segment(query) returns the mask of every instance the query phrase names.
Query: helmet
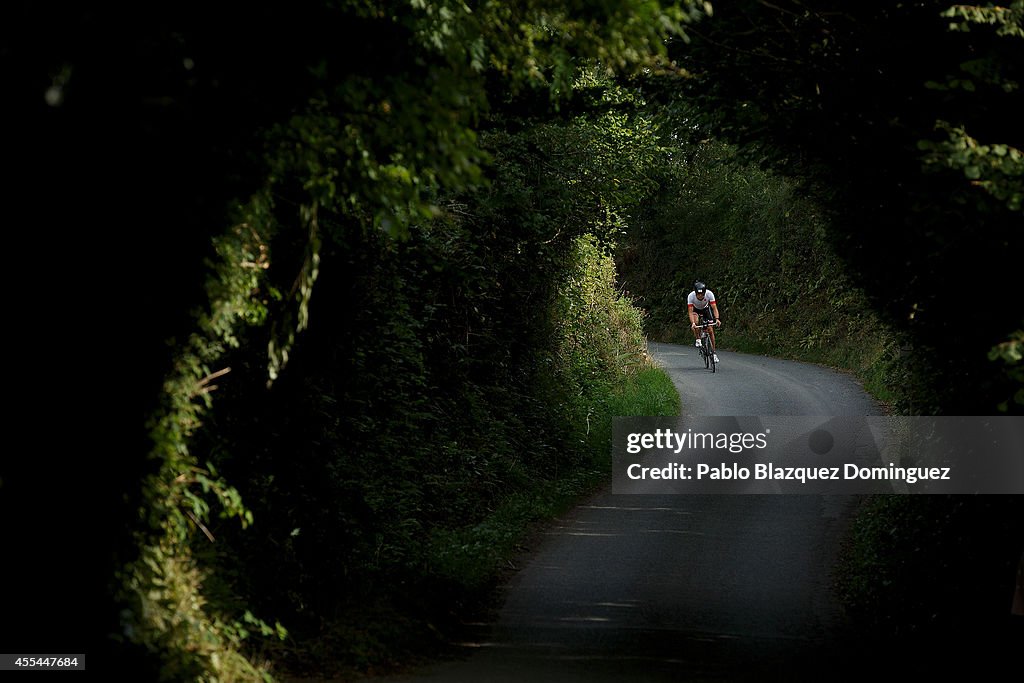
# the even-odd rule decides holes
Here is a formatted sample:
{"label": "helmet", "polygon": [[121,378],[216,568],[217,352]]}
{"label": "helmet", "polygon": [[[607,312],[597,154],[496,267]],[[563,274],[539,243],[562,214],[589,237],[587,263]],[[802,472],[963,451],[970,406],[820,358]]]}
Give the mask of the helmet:
{"label": "helmet", "polygon": [[707,290],[706,284],[700,281],[695,281],[694,286],[694,291],[697,293],[702,293]]}

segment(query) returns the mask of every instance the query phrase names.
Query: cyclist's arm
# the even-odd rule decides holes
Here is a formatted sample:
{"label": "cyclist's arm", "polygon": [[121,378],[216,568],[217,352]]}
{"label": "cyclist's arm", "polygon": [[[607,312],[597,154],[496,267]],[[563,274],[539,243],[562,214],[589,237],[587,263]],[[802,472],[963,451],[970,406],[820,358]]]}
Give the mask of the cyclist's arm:
{"label": "cyclist's arm", "polygon": [[720,315],[717,307],[717,303],[715,301],[711,301],[710,303],[714,316],[716,323],[720,321]]}
{"label": "cyclist's arm", "polygon": [[694,310],[694,306],[688,303],[688,317],[691,324],[691,328],[695,328],[697,323],[697,317]]}

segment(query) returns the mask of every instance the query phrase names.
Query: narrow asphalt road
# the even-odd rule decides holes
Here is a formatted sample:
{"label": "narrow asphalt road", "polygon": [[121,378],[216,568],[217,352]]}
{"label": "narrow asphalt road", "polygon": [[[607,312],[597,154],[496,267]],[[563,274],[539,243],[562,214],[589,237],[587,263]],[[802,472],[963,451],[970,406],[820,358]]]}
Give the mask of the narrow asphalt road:
{"label": "narrow asphalt road", "polygon": [[[822,664],[835,654],[838,607],[830,589],[832,568],[853,498],[841,496],[787,495],[700,495],[692,496],[612,495],[609,490],[593,497],[550,528],[527,562],[510,583],[497,622],[466,643],[466,659],[439,663],[395,681],[498,682],[634,681],[787,680],[822,678]],[[879,408],[850,377],[817,366],[722,351],[719,373],[705,371],[693,346],[650,344],[651,355],[666,369],[682,396],[687,415],[879,415]]]}

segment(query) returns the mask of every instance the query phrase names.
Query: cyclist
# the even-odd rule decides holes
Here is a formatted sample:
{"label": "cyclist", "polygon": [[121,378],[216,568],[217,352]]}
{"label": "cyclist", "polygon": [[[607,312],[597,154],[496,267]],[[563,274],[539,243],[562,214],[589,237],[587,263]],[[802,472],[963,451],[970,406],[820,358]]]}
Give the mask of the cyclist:
{"label": "cyclist", "polygon": [[[694,284],[694,290],[689,293],[687,301],[688,313],[691,323],[691,328],[695,336],[695,346],[699,348],[701,344],[700,336],[697,326],[701,321],[714,323],[716,327],[721,325],[719,313],[714,293],[706,287],[704,283],[698,280]],[[709,332],[713,348],[715,348],[714,335],[714,327],[710,327]],[[720,363],[716,353],[714,353],[714,363]]]}

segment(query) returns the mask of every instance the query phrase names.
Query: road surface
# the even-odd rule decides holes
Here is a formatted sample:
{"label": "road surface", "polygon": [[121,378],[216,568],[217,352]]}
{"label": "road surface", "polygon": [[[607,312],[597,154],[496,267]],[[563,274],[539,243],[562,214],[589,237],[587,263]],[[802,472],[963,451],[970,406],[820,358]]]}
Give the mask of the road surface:
{"label": "road surface", "polygon": [[[511,580],[496,623],[466,640],[464,660],[442,662],[391,680],[451,682],[544,682],[782,680],[821,678],[823,662],[836,663],[838,608],[829,585],[838,545],[853,499],[839,496],[769,495],[621,496],[605,490],[551,526],[524,567]],[[651,354],[668,372],[682,396],[684,415],[879,415],[880,409],[852,378],[818,366],[721,351],[719,373],[706,371],[692,346],[650,344]]]}

